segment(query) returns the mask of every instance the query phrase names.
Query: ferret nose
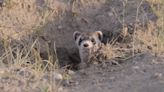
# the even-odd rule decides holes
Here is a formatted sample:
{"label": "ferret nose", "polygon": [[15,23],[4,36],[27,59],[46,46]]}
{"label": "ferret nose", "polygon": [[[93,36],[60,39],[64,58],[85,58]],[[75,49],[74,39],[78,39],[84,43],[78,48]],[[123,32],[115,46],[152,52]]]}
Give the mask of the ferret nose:
{"label": "ferret nose", "polygon": [[82,46],[86,47],[90,46],[86,43]]}

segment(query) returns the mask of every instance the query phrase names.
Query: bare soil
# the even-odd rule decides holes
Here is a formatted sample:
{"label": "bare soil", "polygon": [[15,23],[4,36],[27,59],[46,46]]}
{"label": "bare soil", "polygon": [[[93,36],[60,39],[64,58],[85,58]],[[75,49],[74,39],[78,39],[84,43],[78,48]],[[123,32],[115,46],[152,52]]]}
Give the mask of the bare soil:
{"label": "bare soil", "polygon": [[109,62],[104,65],[93,66],[82,71],[78,71],[73,75],[72,79],[72,83],[71,83],[65,87],[68,90],[65,92],[155,92],[163,92],[164,88],[164,78],[163,76],[164,72],[163,70],[164,66],[163,62],[164,63],[163,57],[156,57],[153,55],[149,53],[145,53],[134,57],[133,59],[126,60],[125,62],[119,65],[110,65]]}
{"label": "bare soil", "polygon": [[[147,23],[151,22],[155,23],[158,19],[151,8],[148,2],[144,0],[93,0],[89,1],[89,0],[35,0],[10,0],[3,6],[2,4],[0,11],[0,39],[2,40],[7,39],[12,45],[15,41],[16,43],[22,42],[29,43],[30,37],[39,38],[41,49],[41,53],[45,53],[45,43],[50,43],[50,49],[54,51],[54,41],[57,50],[57,54],[61,65],[65,65],[71,62],[69,55],[75,51],[75,44],[72,35],[74,31],[92,31],[101,30],[104,34],[105,42],[118,34],[122,29],[124,24],[134,24],[138,22],[146,28]],[[75,73],[71,74],[71,79],[67,80],[64,80],[61,86],[63,86],[62,92],[163,92],[164,88],[164,57],[155,55],[150,52],[137,54],[126,60],[121,63],[115,65],[111,64],[112,60],[108,60],[101,64],[92,65],[88,68],[74,71]],[[0,51],[3,52],[3,46],[0,46]],[[29,92],[39,92],[37,91],[33,90]]]}

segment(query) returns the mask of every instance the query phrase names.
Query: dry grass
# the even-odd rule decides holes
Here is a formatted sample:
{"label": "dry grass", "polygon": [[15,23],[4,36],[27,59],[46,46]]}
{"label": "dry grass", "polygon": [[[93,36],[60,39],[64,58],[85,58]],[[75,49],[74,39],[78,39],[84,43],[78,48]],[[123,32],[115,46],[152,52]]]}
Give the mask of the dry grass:
{"label": "dry grass", "polygon": [[[109,59],[116,58],[120,58],[117,60],[122,60],[124,61],[130,58],[132,58],[137,55],[143,53],[148,52],[152,53],[156,55],[163,55],[164,51],[164,36],[163,38],[164,32],[164,5],[164,1],[160,0],[148,0],[149,3],[151,7],[155,13],[158,17],[158,19],[156,23],[149,21],[149,22],[146,26],[138,24],[137,21],[138,20],[137,17],[139,16],[136,16],[136,24],[133,25],[133,29],[134,33],[132,35],[128,33],[127,28],[128,30],[127,26],[125,26],[122,28],[122,32],[120,35],[122,38],[126,40],[133,39],[132,42],[123,44],[124,43],[118,44],[107,44],[104,48],[104,52],[103,50],[104,55],[108,57]],[[124,20],[122,20],[123,22],[121,22],[121,20],[120,18],[120,22],[123,23],[122,25],[126,25],[124,24]],[[112,40],[114,41],[109,43],[115,43],[116,40]],[[141,6],[138,6],[138,10],[140,7]],[[142,1],[141,2],[142,4]]]}
{"label": "dry grass", "polygon": [[[0,58],[0,87],[3,92],[57,92],[58,89],[61,90],[59,86],[56,82],[55,84],[56,78],[53,77],[57,76],[55,72],[58,67],[57,63],[58,61],[56,57],[56,53],[52,52],[52,48],[50,48],[48,43],[46,43],[46,49],[47,59],[42,58],[40,54],[42,49],[40,44],[37,37],[34,39],[29,36],[28,41],[22,42],[19,36],[30,34],[32,34],[28,32],[34,31],[38,34],[42,29],[40,28],[49,21],[55,20],[54,16],[60,16],[64,11],[66,7],[60,7],[61,3],[51,0],[47,0],[46,7],[45,9],[38,8],[39,10],[34,6],[34,10],[27,10],[23,8],[22,10],[15,13],[13,9],[20,10],[22,6],[19,0],[6,0],[6,8],[10,10],[8,12],[9,16],[19,16],[20,14],[25,16],[20,16],[22,20],[11,19],[11,20],[15,21],[17,25],[22,25],[24,26],[19,27],[15,27],[10,23],[10,19],[6,19],[6,22],[0,23],[0,29],[1,43],[3,46],[4,52],[2,49],[2,54]],[[164,0],[147,0],[157,15],[158,19],[156,26],[150,22],[147,27],[147,30],[141,30],[144,28],[139,28],[135,27],[135,31],[133,37],[133,41],[130,45],[130,47],[124,46],[120,47],[120,44],[115,45],[111,44],[107,44],[103,49],[103,54],[109,59],[117,57],[121,57],[125,60],[135,54],[148,51],[158,54],[163,54],[164,52]],[[103,0],[74,0],[72,7],[73,13],[78,13],[78,9],[77,7],[78,3],[81,3],[82,7],[88,7],[93,4],[98,6],[106,2]],[[12,37],[20,40],[14,46],[11,42],[9,38],[10,38],[11,34],[17,34]],[[31,5],[35,2],[30,0],[30,3],[22,3],[24,7],[28,7],[28,4]],[[11,31],[11,33],[6,33],[6,31]],[[55,8],[53,4],[57,5]],[[15,7],[16,4],[19,7]],[[27,24],[25,27],[23,24]],[[17,33],[17,30],[21,32]],[[7,65],[4,63],[8,63]]]}
{"label": "dry grass", "polygon": [[[23,91],[32,92],[52,92],[56,91],[55,92],[59,89],[60,91],[60,86],[59,88],[58,84],[62,78],[63,77],[59,74],[58,73],[56,69],[58,68],[57,60],[56,55],[55,55],[49,51],[51,51],[47,43],[47,59],[42,58],[42,57],[40,54],[40,49],[41,44],[39,43],[38,38],[37,38],[33,40],[29,38],[27,43],[23,42],[20,42],[14,45],[11,45],[11,43],[7,41],[3,41],[5,51],[3,55],[0,57],[1,61],[0,74],[1,77],[0,78],[1,79],[0,86],[3,91],[4,92],[25,92]],[[7,63],[7,67],[6,64],[3,63]]]}
{"label": "dry grass", "polygon": [[[4,0],[5,5],[2,7],[0,16],[2,19],[0,22],[0,34],[1,38],[7,38],[19,40],[22,40],[22,38],[33,33],[35,31],[39,29],[40,30],[41,30],[40,28],[45,25],[46,25],[46,23],[51,21],[55,21],[56,17],[63,13],[65,11],[65,7],[66,7],[64,4],[60,3],[57,1],[51,0],[47,0],[45,4],[41,2],[40,5],[36,6],[37,1],[35,0],[24,1],[20,0]],[[43,5],[44,7],[44,8],[42,7]],[[11,32],[6,32],[9,31]],[[11,22],[12,21],[14,22]]]}
{"label": "dry grass", "polygon": [[[137,40],[135,41],[140,41],[139,46],[141,49],[145,49],[143,48],[151,50],[154,53],[159,54],[163,54],[164,50],[164,40],[163,36],[164,32],[164,26],[163,28],[164,24],[164,9],[163,4],[164,6],[164,1],[160,0],[148,0],[148,3],[149,1],[151,7],[155,13],[158,17],[158,19],[156,23],[153,23],[150,21],[147,26],[147,30],[137,30],[136,34],[134,38]],[[144,44],[144,48],[143,46]]]}
{"label": "dry grass", "polygon": [[163,4],[164,6],[164,1],[162,0],[153,0],[149,3],[153,3],[151,5],[155,12],[159,18],[156,25],[157,25],[157,29],[156,30],[154,30],[158,32],[157,39],[158,37],[158,41],[156,42],[158,42],[158,46],[157,51],[162,52],[164,52],[164,36],[163,38],[164,30],[164,8]]}
{"label": "dry grass", "polygon": [[[35,1],[31,0],[26,2],[27,1],[11,0],[4,0],[4,5],[1,10],[1,18],[6,18],[6,20],[0,22],[0,27],[1,45],[2,47],[0,59],[0,85],[1,91],[6,92],[56,92],[60,90],[59,84],[62,77],[58,72],[57,67],[58,69],[58,61],[56,57],[57,57],[53,49],[49,47],[49,43],[46,42],[44,43],[45,55],[43,56],[42,57],[40,53],[43,51],[42,44],[39,40],[40,38],[35,36],[41,35],[41,33],[42,29],[40,28],[48,22],[54,20],[54,18],[63,12],[65,7],[61,6],[59,2],[51,0],[47,0],[47,1],[44,8],[34,6],[35,2]],[[35,35],[30,36],[25,39],[24,37],[28,35],[31,35],[32,33]],[[15,25],[12,24],[11,22],[15,22]],[[18,24],[20,26],[14,26]],[[7,17],[5,16],[8,15]]]}

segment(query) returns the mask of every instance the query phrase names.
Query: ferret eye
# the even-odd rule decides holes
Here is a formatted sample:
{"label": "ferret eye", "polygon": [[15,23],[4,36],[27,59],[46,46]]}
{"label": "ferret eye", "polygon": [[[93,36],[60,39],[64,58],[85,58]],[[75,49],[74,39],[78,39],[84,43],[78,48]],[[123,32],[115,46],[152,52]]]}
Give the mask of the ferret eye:
{"label": "ferret eye", "polygon": [[79,40],[79,43],[77,44],[81,45],[82,39],[81,37]]}
{"label": "ferret eye", "polygon": [[95,43],[95,39],[93,38],[90,40],[94,43]]}

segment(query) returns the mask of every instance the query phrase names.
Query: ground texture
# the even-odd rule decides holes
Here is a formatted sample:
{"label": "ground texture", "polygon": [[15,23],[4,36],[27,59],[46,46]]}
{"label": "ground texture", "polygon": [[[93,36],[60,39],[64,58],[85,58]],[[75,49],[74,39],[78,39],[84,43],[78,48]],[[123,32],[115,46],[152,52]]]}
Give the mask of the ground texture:
{"label": "ground texture", "polygon": [[[151,7],[150,3],[145,0],[0,0],[0,56],[1,54],[0,63],[0,88],[5,92],[54,92],[58,91],[65,92],[163,92],[164,88],[164,56],[160,54],[149,51],[154,49],[150,46],[146,47],[150,50],[139,50],[135,53],[132,49],[135,47],[140,49],[140,44],[138,48],[133,42],[127,43],[123,43],[127,41],[132,40],[132,38],[127,38],[116,46],[123,49],[123,50],[128,49],[128,56],[123,56],[124,59],[119,60],[114,58],[106,60],[98,64],[94,64],[85,69],[72,71],[71,69],[67,74],[63,73],[63,69],[58,68],[57,70],[52,72],[46,71],[41,71],[39,67],[40,63],[29,65],[29,62],[38,61],[51,61],[51,57],[48,57],[47,46],[50,51],[57,51],[57,56],[59,63],[63,66],[71,62],[69,56],[75,49],[75,44],[72,35],[74,31],[94,31],[101,30],[104,34],[105,42],[108,40],[112,41],[112,37],[116,37],[123,31],[124,26],[128,27],[128,31],[131,35],[136,28],[134,26],[136,23],[142,31],[147,31],[150,22],[153,26],[157,23],[158,18]],[[124,52],[118,50],[117,58],[119,54]],[[14,62],[18,62],[13,64],[5,65],[7,63],[12,63]],[[125,49],[123,44],[129,45]],[[154,5],[154,7],[160,7],[160,5]],[[24,62],[28,63],[28,65],[20,62]],[[56,52],[49,52],[54,54]],[[60,76],[62,73],[64,77]]]}

